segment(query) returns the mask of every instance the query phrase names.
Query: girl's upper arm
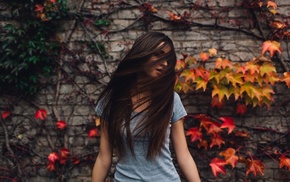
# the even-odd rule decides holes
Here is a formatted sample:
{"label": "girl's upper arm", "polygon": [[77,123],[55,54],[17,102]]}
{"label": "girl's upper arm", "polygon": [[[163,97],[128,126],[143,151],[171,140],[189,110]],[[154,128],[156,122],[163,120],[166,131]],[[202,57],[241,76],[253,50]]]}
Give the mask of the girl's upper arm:
{"label": "girl's upper arm", "polygon": [[187,141],[186,140],[184,130],[183,119],[180,119],[172,124],[172,129],[171,136],[173,144],[174,149],[177,157],[184,156],[184,154],[188,153]]}
{"label": "girl's upper arm", "polygon": [[108,132],[107,132],[106,128],[103,128],[101,132],[100,133],[101,137],[100,135],[100,144],[99,155],[101,155],[103,157],[108,156],[106,157],[111,157],[112,155],[112,150],[109,140]]}

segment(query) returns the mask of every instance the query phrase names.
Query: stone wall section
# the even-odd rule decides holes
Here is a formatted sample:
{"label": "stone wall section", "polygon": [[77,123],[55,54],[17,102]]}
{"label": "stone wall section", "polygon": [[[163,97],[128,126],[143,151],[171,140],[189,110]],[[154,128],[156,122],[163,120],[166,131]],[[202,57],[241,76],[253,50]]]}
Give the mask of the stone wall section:
{"label": "stone wall section", "polygon": [[[146,31],[144,22],[139,21],[143,14],[138,7],[137,1],[124,1],[129,4],[123,10],[117,10],[118,1],[96,0],[69,0],[70,12],[80,12],[89,17],[104,16],[112,24],[103,30],[98,29],[89,24],[84,28],[84,24],[70,20],[64,22],[65,31],[59,32],[59,36],[73,54],[68,51],[64,52],[62,61],[63,69],[52,78],[52,84],[47,86],[32,100],[24,100],[18,101],[16,97],[0,97],[0,107],[5,107],[13,103],[13,119],[7,125],[8,129],[16,124],[22,125],[12,135],[24,137],[20,139],[24,144],[33,139],[37,144],[34,152],[41,154],[40,157],[32,157],[27,163],[32,162],[42,164],[38,171],[32,166],[28,166],[23,172],[29,172],[31,176],[27,181],[56,181],[53,174],[48,172],[43,161],[51,151],[45,132],[40,136],[36,135],[39,131],[37,126],[41,125],[40,121],[32,120],[37,107],[46,109],[48,113],[48,118],[45,124],[49,132],[51,140],[56,146],[61,146],[59,140],[64,142],[73,154],[86,158],[91,157],[91,163],[83,163],[73,168],[67,181],[73,181],[86,182],[90,181],[92,167],[98,150],[99,138],[87,138],[88,125],[94,125],[94,106],[99,94],[109,80],[109,76],[117,66],[118,62],[130,48],[134,40]],[[177,1],[167,0],[162,1],[152,0],[150,1],[159,11],[147,29],[161,31],[173,39],[179,60],[184,53],[197,57],[201,51],[205,51],[211,48],[217,48],[219,54],[235,62],[244,62],[260,55],[262,40],[242,32],[227,29],[230,21],[234,25],[238,23],[235,28],[242,27],[258,35],[258,30],[248,18],[249,16],[237,7],[238,0],[191,1],[181,0]],[[282,83],[275,88],[276,93],[274,105],[268,110],[264,108],[256,108],[246,115],[241,117],[234,116],[237,125],[245,127],[253,127],[266,126],[284,132],[289,131],[290,108],[288,103],[285,107],[280,104],[285,95],[289,98],[290,92]],[[202,160],[196,153],[197,148],[195,144],[189,143],[200,172],[203,181],[243,181],[245,170],[242,166],[235,169],[228,168],[230,172],[226,175],[219,175],[219,179],[214,177],[208,165],[208,161]],[[191,12],[197,25],[189,29],[161,21],[157,19],[168,19],[170,11],[182,14],[193,6],[193,2],[202,4],[207,3],[211,10],[206,11],[198,8]],[[201,92],[196,92],[190,95],[182,95],[182,100],[188,113],[196,114],[206,112],[210,103],[210,96]],[[290,180],[290,173],[286,170],[279,169],[278,163],[271,160],[265,162],[265,176],[250,176],[253,181],[275,181]],[[67,122],[68,126],[65,136],[60,138],[59,134],[54,131],[55,116]],[[87,46],[88,41],[92,44],[100,43],[104,45],[109,56],[105,58],[96,52],[92,52]],[[262,142],[274,140],[278,137],[269,133],[253,132],[252,135]],[[280,10],[290,17],[290,1],[276,0]],[[0,127],[0,151],[4,151],[4,131]],[[234,112],[233,107],[228,106],[221,111],[221,115],[230,115]],[[7,9],[0,7],[2,17],[1,26],[8,22],[3,19],[7,14]],[[216,21],[225,29],[216,29],[212,27]],[[205,62],[207,68],[213,67],[215,62]],[[3,160],[0,165],[10,165]],[[112,176],[114,169],[113,165],[109,175]],[[285,146],[289,145],[289,141],[285,141]],[[221,12],[221,8],[229,10]],[[286,52],[281,57],[286,58]],[[103,34],[106,30],[109,34]],[[114,157],[114,163],[118,160]],[[13,140],[17,141],[17,137]]]}

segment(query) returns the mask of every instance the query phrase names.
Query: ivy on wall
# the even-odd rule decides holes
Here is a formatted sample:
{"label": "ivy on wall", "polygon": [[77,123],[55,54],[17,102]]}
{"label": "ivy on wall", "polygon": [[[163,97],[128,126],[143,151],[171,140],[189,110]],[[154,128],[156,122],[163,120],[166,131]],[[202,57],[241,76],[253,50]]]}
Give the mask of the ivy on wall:
{"label": "ivy on wall", "polygon": [[16,0],[7,0],[6,2],[11,8],[12,16],[15,21],[4,26],[5,33],[1,35],[0,52],[1,57],[0,62],[0,72],[2,73],[0,76],[0,92],[2,93],[9,92],[26,95],[33,95],[40,89],[40,79],[50,77],[57,62],[59,53],[61,46],[54,35],[59,29],[59,23],[57,20],[67,15],[68,9],[66,6],[66,0],[44,0],[40,1],[38,0],[32,1],[28,0],[24,1]]}

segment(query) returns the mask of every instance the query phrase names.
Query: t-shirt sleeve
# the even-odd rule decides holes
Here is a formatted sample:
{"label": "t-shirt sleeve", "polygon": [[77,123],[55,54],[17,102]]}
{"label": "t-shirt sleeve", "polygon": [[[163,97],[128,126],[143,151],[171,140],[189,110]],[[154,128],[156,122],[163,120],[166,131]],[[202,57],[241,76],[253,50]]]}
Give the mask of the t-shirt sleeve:
{"label": "t-shirt sleeve", "polygon": [[173,111],[172,115],[171,122],[172,123],[176,122],[182,118],[187,115],[187,113],[182,103],[179,95],[175,92],[174,93],[174,98]]}
{"label": "t-shirt sleeve", "polygon": [[95,109],[96,114],[99,116],[101,116],[103,112],[104,107],[103,102],[102,100],[99,100],[99,102],[97,102]]}

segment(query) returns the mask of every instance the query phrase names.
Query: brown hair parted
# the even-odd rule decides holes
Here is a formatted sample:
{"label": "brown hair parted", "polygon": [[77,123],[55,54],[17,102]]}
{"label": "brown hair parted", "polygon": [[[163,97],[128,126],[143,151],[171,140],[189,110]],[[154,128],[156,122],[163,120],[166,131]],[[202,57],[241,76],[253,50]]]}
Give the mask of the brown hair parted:
{"label": "brown hair parted", "polygon": [[[135,138],[145,137],[149,137],[149,142],[147,154],[147,158],[152,159],[159,153],[164,143],[166,133],[172,114],[174,94],[175,72],[174,68],[176,63],[176,56],[173,43],[169,37],[162,33],[158,32],[148,32],[136,39],[132,47],[119,64],[110,81],[106,87],[102,92],[98,100],[102,106],[103,110],[101,116],[102,129],[107,129],[109,136],[109,141],[119,158],[124,157],[124,145],[128,145],[131,151],[134,156],[133,142]],[[163,61],[166,61],[166,67],[158,77],[150,77],[144,73],[145,67],[159,64]],[[142,114],[144,117],[133,131],[130,130],[130,123],[133,118]],[[144,103],[147,103],[146,107],[133,116],[132,112]],[[132,98],[141,94],[145,95],[135,104],[132,103]],[[152,62],[148,62],[152,57],[156,58]]]}

